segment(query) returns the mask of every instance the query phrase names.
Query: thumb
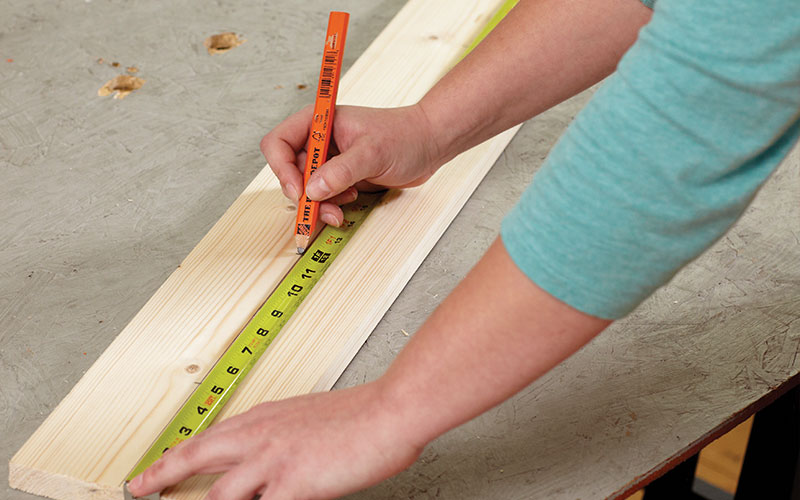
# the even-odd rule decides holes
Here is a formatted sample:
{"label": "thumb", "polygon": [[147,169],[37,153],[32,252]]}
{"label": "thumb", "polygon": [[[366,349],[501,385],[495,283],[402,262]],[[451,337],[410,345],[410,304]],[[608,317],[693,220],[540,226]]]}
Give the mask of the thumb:
{"label": "thumb", "polygon": [[373,149],[362,144],[361,146],[355,145],[345,152],[335,156],[320,166],[308,181],[306,188],[306,194],[311,200],[319,201],[325,200],[343,192],[360,181],[375,176],[376,167],[378,160],[378,156]]}

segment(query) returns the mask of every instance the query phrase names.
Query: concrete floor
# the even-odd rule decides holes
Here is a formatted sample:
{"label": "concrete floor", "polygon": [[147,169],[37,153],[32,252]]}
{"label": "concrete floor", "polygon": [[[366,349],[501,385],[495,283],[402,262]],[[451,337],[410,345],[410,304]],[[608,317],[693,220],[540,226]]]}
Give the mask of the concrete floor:
{"label": "concrete floor", "polygon": [[[257,143],[263,134],[291,112],[312,101],[318,63],[317,44],[303,43],[307,33],[323,32],[330,4],[322,1],[113,2],[100,0],[43,1],[1,0],[0,5],[0,229],[0,381],[0,458],[8,460],[264,165]],[[602,498],[698,440],[728,416],[763,396],[771,387],[796,374],[800,316],[797,220],[798,163],[787,163],[736,231],[630,317],[604,334],[575,357],[507,403],[437,441],[412,469],[356,498]],[[585,93],[526,124],[387,314],[339,382],[342,387],[378,376],[407,340],[401,329],[412,333],[479,257],[497,233],[502,215],[511,207],[564,127],[590,96]],[[352,13],[345,68],[349,67],[405,1],[344,0],[334,6]],[[97,89],[128,66],[136,66],[146,85],[123,100],[97,97]],[[209,56],[201,45],[205,36],[224,31],[240,32],[248,42],[226,54]],[[0,475],[0,497],[12,500],[35,498],[8,488],[5,474]],[[731,329],[748,334],[735,346],[725,340]]]}

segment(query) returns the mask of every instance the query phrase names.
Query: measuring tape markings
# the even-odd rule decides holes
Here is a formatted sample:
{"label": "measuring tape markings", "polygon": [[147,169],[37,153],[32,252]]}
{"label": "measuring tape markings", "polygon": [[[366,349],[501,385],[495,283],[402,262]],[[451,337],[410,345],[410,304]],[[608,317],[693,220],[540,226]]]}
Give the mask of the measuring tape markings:
{"label": "measuring tape markings", "polygon": [[322,276],[350,238],[382,196],[378,194],[361,194],[357,201],[343,207],[344,221],[342,228],[326,226],[306,252],[293,267],[212,368],[127,477],[126,482],[142,472],[171,448],[208,427],[246,375],[269,346]]}

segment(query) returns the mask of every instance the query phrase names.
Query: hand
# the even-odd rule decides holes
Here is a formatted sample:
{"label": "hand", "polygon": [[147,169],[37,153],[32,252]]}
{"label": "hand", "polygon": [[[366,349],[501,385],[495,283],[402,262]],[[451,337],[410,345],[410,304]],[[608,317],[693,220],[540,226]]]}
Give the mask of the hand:
{"label": "hand", "polygon": [[[356,200],[358,190],[373,190],[416,186],[428,179],[440,165],[438,148],[425,114],[419,106],[384,109],[344,106],[337,106],[334,119],[331,149],[333,156],[317,170],[306,187],[309,198],[327,202],[320,204],[320,216],[323,222],[337,226],[342,223],[343,215],[339,205]],[[285,120],[261,140],[261,150],[281,184],[284,195],[297,203],[303,191],[303,173],[306,157],[305,151],[313,110],[313,106],[308,106]]]}
{"label": "hand", "polygon": [[209,500],[251,500],[258,493],[263,500],[290,499],[324,499],[338,497],[367,487],[393,475],[411,465],[422,451],[425,443],[415,444],[410,438],[412,431],[404,427],[399,414],[388,407],[380,381],[333,392],[318,393],[259,405],[246,412],[211,427],[172,449],[128,485],[133,496],[143,496],[163,489],[196,474],[225,473],[214,484],[208,495]]}

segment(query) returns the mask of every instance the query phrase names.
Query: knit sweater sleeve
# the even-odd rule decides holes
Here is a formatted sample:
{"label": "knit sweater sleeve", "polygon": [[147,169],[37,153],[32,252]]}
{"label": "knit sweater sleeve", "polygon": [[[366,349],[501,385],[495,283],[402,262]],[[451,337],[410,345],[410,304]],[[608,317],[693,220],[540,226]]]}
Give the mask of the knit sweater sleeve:
{"label": "knit sweater sleeve", "polygon": [[555,297],[588,314],[606,318],[623,317],[686,264],[723,235],[744,210],[762,184],[788,152],[800,133],[800,25],[795,4],[782,0],[658,0],[652,18],[618,66],[558,142],[514,209],[504,219],[501,232],[503,243],[517,266],[534,282]]}

